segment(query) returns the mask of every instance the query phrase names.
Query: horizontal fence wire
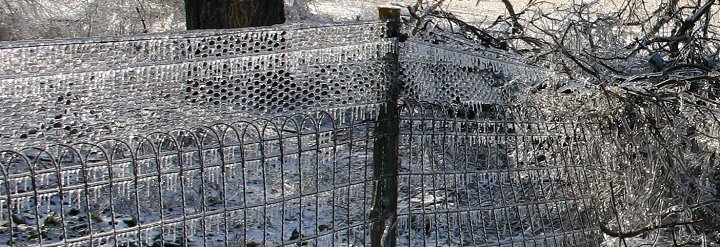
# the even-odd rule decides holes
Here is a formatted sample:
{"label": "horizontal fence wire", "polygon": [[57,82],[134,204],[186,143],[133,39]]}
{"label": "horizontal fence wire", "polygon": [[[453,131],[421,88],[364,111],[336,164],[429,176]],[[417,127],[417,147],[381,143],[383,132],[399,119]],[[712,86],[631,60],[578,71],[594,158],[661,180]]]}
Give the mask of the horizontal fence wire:
{"label": "horizontal fence wire", "polygon": [[1,244],[15,246],[38,244],[43,246],[88,245],[103,246],[154,245],[177,246],[249,246],[308,245],[314,246],[361,245],[368,241],[367,225],[373,222],[367,217],[373,188],[371,155],[372,145],[372,123],[366,116],[349,111],[296,116],[223,124],[191,130],[181,130],[135,137],[127,141],[109,140],[97,143],[54,146],[46,149],[28,149],[2,152],[2,188],[0,198]]}

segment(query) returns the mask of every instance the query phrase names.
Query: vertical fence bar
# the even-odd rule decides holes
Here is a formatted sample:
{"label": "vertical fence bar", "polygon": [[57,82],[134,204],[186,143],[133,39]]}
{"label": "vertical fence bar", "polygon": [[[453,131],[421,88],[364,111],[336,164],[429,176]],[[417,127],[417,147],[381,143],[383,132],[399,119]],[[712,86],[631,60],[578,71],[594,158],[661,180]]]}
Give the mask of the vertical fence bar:
{"label": "vertical fence bar", "polygon": [[[370,212],[371,226],[371,246],[381,246],[386,247],[395,246],[396,242],[395,235],[395,224],[397,219],[398,177],[399,158],[398,153],[400,119],[398,102],[400,93],[399,76],[400,68],[397,41],[392,51],[386,53],[385,57],[386,101],[379,113],[374,139],[373,152],[373,180],[375,184],[374,189],[372,207]],[[386,36],[390,38],[399,38],[399,25],[400,9],[392,7],[378,7],[379,19],[387,22]]]}

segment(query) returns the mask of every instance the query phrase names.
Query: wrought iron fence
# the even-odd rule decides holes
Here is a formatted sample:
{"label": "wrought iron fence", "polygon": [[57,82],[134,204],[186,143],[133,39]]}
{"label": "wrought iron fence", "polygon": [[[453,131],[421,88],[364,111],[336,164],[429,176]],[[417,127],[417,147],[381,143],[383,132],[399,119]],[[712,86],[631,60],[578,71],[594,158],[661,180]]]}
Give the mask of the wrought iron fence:
{"label": "wrought iron fence", "polygon": [[[0,59],[5,65],[0,85],[5,94],[0,95],[1,109],[0,196],[0,244],[15,246],[394,246],[596,246],[606,242],[607,228],[623,228],[640,205],[649,205],[651,198],[643,197],[635,204],[614,203],[616,187],[627,196],[654,184],[652,180],[637,188],[604,185],[634,178],[609,175],[613,172],[638,172],[636,168],[620,168],[610,164],[647,159],[627,154],[641,141],[611,145],[620,129],[599,121],[575,122],[529,105],[508,106],[503,103],[517,96],[513,86],[557,79],[550,73],[492,53],[478,54],[411,40],[400,42],[392,38],[394,26],[384,22],[347,25],[283,26],[267,29],[193,32],[124,38],[5,43]],[[83,61],[77,67],[52,61]],[[119,47],[116,55],[105,54]]]}

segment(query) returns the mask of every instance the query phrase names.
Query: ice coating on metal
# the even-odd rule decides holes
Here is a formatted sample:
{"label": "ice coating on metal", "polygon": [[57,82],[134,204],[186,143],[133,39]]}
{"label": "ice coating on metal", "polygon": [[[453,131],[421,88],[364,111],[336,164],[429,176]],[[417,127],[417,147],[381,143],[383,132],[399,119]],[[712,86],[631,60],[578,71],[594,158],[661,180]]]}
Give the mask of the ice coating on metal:
{"label": "ice coating on metal", "polygon": [[403,43],[400,52],[400,58],[403,69],[405,97],[420,101],[437,102],[454,102],[494,104],[504,103],[504,92],[501,88],[510,81],[521,81],[528,83],[550,77],[550,73],[545,70],[505,59],[499,59],[491,53],[481,54],[464,51],[438,47],[424,42],[412,41]]}
{"label": "ice coating on metal", "polygon": [[[362,243],[365,226],[370,222],[363,207],[369,202],[373,184],[372,175],[368,172],[367,148],[372,145],[366,135],[370,122],[358,123],[372,114],[372,109],[358,108],[338,115],[321,112],[276,117],[271,120],[244,121],[135,137],[128,140],[108,140],[92,144],[81,143],[18,151],[0,151],[0,176],[3,188],[0,192],[0,222],[12,225],[0,227],[0,245],[7,246],[124,246],[128,245],[147,246],[277,246],[300,245],[300,241],[292,232],[301,232],[306,237],[313,236],[314,246],[336,246],[341,243]],[[329,231],[336,233],[322,238]]]}
{"label": "ice coating on metal", "polygon": [[392,42],[382,37],[384,26],[375,22],[361,25],[308,27],[298,26],[277,27],[272,29],[194,32],[171,35],[156,35],[111,39],[71,39],[41,43],[37,41],[5,43],[2,58],[6,75],[0,78],[0,90],[7,92],[0,96],[0,101],[3,105],[0,129],[0,146],[6,149],[25,146],[88,141],[190,127],[260,115],[271,115],[286,112],[343,106],[373,104],[383,99],[384,76],[382,56],[393,49]]}
{"label": "ice coating on metal", "polygon": [[383,40],[384,23],[361,23],[357,24],[329,25],[293,24],[272,27],[226,30],[202,30],[117,37],[82,38],[50,40],[36,40],[0,43],[0,60],[3,65],[0,69],[0,75],[11,76],[22,74],[69,72],[89,70],[99,70],[139,64],[149,64],[172,61],[186,61],[211,57],[222,57],[282,52],[288,50],[323,48],[339,45],[349,45]]}
{"label": "ice coating on metal", "polygon": [[[505,86],[512,81],[534,82],[548,77],[544,71],[501,56],[475,53],[413,41],[398,44],[385,37],[382,22],[349,25],[293,26],[246,30],[208,31],[116,38],[47,41],[3,44],[2,62],[6,65],[0,78],[0,117],[0,188],[0,244],[54,246],[93,245],[244,246],[367,246],[370,240],[369,227],[379,219],[368,217],[376,183],[373,162],[378,113],[386,100],[386,84],[392,79],[403,83],[398,151],[401,159],[397,230],[399,246],[446,244],[484,246],[548,243],[572,246],[597,246],[598,229],[589,217],[591,202],[583,193],[585,166],[569,166],[560,159],[572,153],[583,137],[566,130],[575,128],[564,123],[546,124],[538,110],[491,107],[480,113],[457,103],[485,104],[504,103]],[[402,78],[390,78],[395,72],[388,62],[398,52]],[[569,164],[582,164],[576,154]],[[562,146],[569,138],[578,139]]]}

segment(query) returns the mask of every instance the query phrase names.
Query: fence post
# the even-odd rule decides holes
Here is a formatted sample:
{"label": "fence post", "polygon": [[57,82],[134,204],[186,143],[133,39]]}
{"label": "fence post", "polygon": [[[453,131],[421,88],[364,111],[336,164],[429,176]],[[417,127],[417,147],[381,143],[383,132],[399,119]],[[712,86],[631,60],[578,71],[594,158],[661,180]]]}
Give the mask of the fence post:
{"label": "fence post", "polygon": [[[400,83],[399,79],[400,67],[398,53],[398,44],[396,40],[392,51],[384,55],[385,65],[384,71],[386,84],[386,102],[380,109],[374,134],[373,157],[373,179],[374,183],[373,202],[370,213],[371,225],[371,244],[375,247],[391,247],[396,246],[395,229],[398,193],[398,175],[399,161],[398,152],[400,124],[398,100],[400,95]],[[400,26],[400,8],[392,7],[378,7],[379,19],[387,22],[386,37],[399,38]]]}

